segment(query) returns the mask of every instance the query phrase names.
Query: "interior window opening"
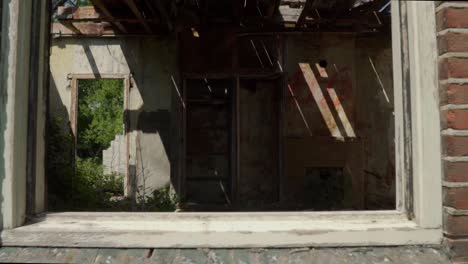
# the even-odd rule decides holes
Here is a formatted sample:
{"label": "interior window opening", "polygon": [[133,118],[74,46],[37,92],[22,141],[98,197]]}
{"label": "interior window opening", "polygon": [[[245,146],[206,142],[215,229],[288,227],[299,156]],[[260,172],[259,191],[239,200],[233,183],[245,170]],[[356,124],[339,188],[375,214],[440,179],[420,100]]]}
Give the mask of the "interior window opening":
{"label": "interior window opening", "polygon": [[47,198],[49,211],[125,211],[176,212],[355,211],[396,209],[398,168],[395,131],[397,127],[396,108],[403,95],[397,95],[393,78],[392,1],[354,0],[332,1],[279,1],[279,7],[261,0],[257,6],[248,0],[240,7],[236,1],[157,1],[140,1],[131,9],[122,1],[86,1],[62,1],[53,12],[51,49],[47,163]]}

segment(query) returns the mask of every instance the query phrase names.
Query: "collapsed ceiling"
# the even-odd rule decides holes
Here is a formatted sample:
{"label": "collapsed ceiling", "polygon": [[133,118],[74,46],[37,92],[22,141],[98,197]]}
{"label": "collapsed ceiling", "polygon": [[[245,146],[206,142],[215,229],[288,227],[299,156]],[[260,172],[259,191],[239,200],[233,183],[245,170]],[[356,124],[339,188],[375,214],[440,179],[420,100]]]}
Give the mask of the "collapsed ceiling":
{"label": "collapsed ceiling", "polygon": [[62,5],[57,7],[57,11],[54,15],[55,24],[53,30],[54,34],[71,35],[99,36],[110,35],[162,35],[187,29],[196,28],[228,27],[247,32],[278,31],[310,31],[355,32],[375,32],[380,30],[390,23],[389,12],[390,0],[179,0],[175,1],[169,0],[91,0],[92,6],[81,7],[70,5],[63,5],[63,1],[59,1]]}

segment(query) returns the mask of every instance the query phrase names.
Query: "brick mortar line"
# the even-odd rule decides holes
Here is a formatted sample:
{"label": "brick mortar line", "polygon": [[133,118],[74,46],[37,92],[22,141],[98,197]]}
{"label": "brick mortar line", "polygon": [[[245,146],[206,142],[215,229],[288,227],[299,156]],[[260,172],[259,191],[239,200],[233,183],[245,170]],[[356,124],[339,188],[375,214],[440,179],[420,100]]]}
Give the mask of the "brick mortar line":
{"label": "brick mortar line", "polygon": [[447,104],[439,107],[441,111],[452,110],[463,110],[468,109],[468,104]]}
{"label": "brick mortar line", "polygon": [[441,85],[450,84],[468,84],[468,78],[449,78],[447,79],[439,80],[439,82]]}
{"label": "brick mortar line", "polygon": [[448,58],[468,58],[468,51],[466,52],[447,52],[440,55],[439,56],[439,60],[445,59]]}
{"label": "brick mortar line", "polygon": [[452,208],[454,207],[444,206],[444,211],[448,214],[454,216],[468,216],[468,210],[458,209]]}
{"label": "brick mortar line", "polygon": [[448,33],[466,34],[468,34],[468,28],[447,28],[442,30],[438,32],[437,31],[437,36],[442,36],[447,34]]}
{"label": "brick mortar line", "polygon": [[454,182],[442,181],[442,185],[443,187],[454,188],[463,188],[468,187],[468,182]]}
{"label": "brick mortar line", "polygon": [[442,157],[442,160],[449,162],[454,162],[452,163],[459,162],[468,162],[468,156],[444,156],[446,157]]}
{"label": "brick mortar line", "polygon": [[468,136],[468,130],[455,130],[450,128],[441,131],[441,134],[445,136]]}
{"label": "brick mortar line", "polygon": [[[444,229],[444,234],[446,239],[449,239],[455,243],[460,242],[468,242],[468,235],[457,235],[446,233]],[[465,264],[468,262],[454,262],[452,263],[459,264]]]}
{"label": "brick mortar line", "polygon": [[468,3],[459,3],[449,2],[445,2],[436,7],[436,13],[437,13],[443,9],[448,8],[457,8],[455,9],[462,8],[468,8]]}

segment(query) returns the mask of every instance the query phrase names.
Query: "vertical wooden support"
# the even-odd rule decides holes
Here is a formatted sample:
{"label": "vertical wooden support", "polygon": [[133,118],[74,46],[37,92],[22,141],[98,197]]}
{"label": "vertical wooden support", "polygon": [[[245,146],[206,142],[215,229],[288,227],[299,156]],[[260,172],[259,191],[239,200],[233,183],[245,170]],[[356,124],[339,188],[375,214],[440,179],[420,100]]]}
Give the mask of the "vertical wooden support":
{"label": "vertical wooden support", "polygon": [[238,207],[238,190],[240,175],[240,151],[239,147],[240,141],[240,134],[239,101],[240,78],[237,76],[234,80],[233,88],[231,94],[231,156],[231,200],[233,209]]}
{"label": "vertical wooden support", "polygon": [[79,94],[78,89],[78,80],[77,78],[73,76],[69,76],[70,86],[71,91],[70,92],[71,96],[70,117],[69,119],[70,123],[70,128],[74,138],[74,143],[76,146],[77,140],[77,128],[78,108],[78,98]]}
{"label": "vertical wooden support", "polygon": [[231,157],[231,196],[232,206],[235,211],[239,205],[238,188],[240,180],[240,172],[241,174],[240,165],[240,98],[239,94],[240,92],[239,61],[239,49],[238,40],[236,40],[232,54],[231,61],[232,59],[232,69],[236,74],[233,79],[234,83],[233,88],[231,95],[232,106],[231,111],[232,120],[231,121],[232,140]]}
{"label": "vertical wooden support", "polygon": [[179,182],[179,193],[181,201],[185,203],[186,197],[186,182],[187,150],[187,106],[188,108],[187,99],[187,81],[184,77],[181,91],[182,99],[185,104],[181,104],[182,109],[181,128],[181,158],[180,157],[181,166]]}
{"label": "vertical wooden support", "polygon": [[131,158],[130,148],[131,134],[131,128],[129,106],[130,91],[132,79],[131,75],[125,77],[124,82],[124,129],[125,133],[126,163],[126,170],[124,190],[124,196],[132,198],[135,196],[135,173],[134,169],[132,169],[130,160]]}
{"label": "vertical wooden support", "polygon": [[287,53],[285,37],[277,35],[277,41],[279,42],[278,49],[278,65],[280,69],[281,73],[279,97],[279,117],[278,150],[278,176],[279,180],[278,189],[278,201],[281,205],[285,200],[286,188],[287,184],[287,180],[284,173],[284,140],[285,108],[285,104],[286,92],[288,83],[287,82],[287,73],[283,72],[284,67],[284,63],[286,60]]}

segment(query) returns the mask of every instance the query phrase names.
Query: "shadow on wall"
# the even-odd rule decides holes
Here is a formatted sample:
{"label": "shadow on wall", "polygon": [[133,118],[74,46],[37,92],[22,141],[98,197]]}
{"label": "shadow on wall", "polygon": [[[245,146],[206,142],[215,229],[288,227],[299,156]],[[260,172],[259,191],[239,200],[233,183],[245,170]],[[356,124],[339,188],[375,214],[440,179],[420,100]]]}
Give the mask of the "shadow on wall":
{"label": "shadow on wall", "polygon": [[[130,145],[134,152],[130,161],[129,172],[134,174],[134,179],[137,179],[136,187],[137,197],[155,196],[153,193],[156,188],[161,188],[165,186],[177,186],[175,182],[176,156],[172,146],[177,134],[173,114],[175,106],[172,91],[173,85],[171,77],[176,74],[176,65],[175,40],[139,39],[131,43],[126,40],[122,40],[119,45],[123,54],[123,58],[133,76],[129,96],[129,106],[124,116],[128,117],[128,129]],[[87,55],[90,61],[93,61],[91,50],[88,50]],[[92,70],[99,70],[95,66]]]}
{"label": "shadow on wall", "polygon": [[[6,129],[7,116],[6,107],[7,95],[4,89],[5,85],[1,85],[0,88],[0,190],[3,190],[3,183],[5,179],[6,174],[5,169],[5,160],[4,156],[5,146],[4,137]],[[3,206],[0,206],[0,230],[3,229]],[[0,204],[3,204],[4,200],[3,193],[0,197]]]}
{"label": "shadow on wall", "polygon": [[[0,68],[0,79],[2,83],[0,86],[0,190],[4,190],[3,189],[3,185],[6,177],[5,164],[5,139],[6,125],[8,118],[6,108],[7,100],[7,96],[6,83],[8,79],[7,77],[6,60],[4,57],[7,53],[4,51],[8,51],[10,46],[9,39],[3,37],[7,34],[0,34],[1,61]],[[0,32],[7,32],[7,23],[2,23],[2,21],[10,21],[9,17],[10,13],[4,10],[3,9],[3,0],[0,3]],[[0,206],[0,230],[2,230],[4,225],[3,220],[3,210],[4,206]],[[3,205],[4,201],[3,191],[2,191],[0,197],[0,205]],[[6,14],[6,17],[3,17],[3,14]],[[1,239],[0,244],[1,246]]]}
{"label": "shadow on wall", "polygon": [[[70,102],[66,96],[70,97],[70,90],[65,81],[69,73],[81,74],[88,73],[94,73],[98,79],[101,74],[124,74],[133,73],[133,78],[130,92],[129,107],[124,114],[128,119],[128,128],[127,132],[131,134],[130,140],[133,150],[129,171],[135,174],[139,181],[136,185],[143,188],[143,195],[146,195],[147,184],[162,184],[154,178],[167,178],[166,185],[175,180],[170,174],[175,175],[172,168],[176,167],[171,156],[171,139],[175,133],[171,115],[171,109],[163,109],[159,107],[162,100],[173,101],[172,92],[165,99],[157,98],[162,93],[157,89],[173,89],[171,76],[177,74],[170,71],[170,67],[164,64],[175,65],[175,53],[173,62],[155,62],[154,57],[144,52],[149,49],[158,50],[159,45],[171,45],[170,41],[164,44],[152,41],[132,39],[116,40],[102,40],[62,39],[53,44],[57,53],[73,54],[74,58],[68,61],[59,56],[52,54],[51,63],[51,80],[49,96],[49,125],[55,119],[59,119],[62,131],[71,136],[68,110]],[[54,177],[61,177],[51,172],[51,169],[58,169],[48,167],[49,174],[48,181],[49,185],[55,181]],[[167,174],[164,170],[159,170],[160,164],[168,164]],[[164,54],[163,57],[170,60],[171,54]],[[58,146],[50,146],[48,153],[53,148]],[[59,69],[64,66],[67,70]],[[152,43],[157,46],[152,48]],[[155,82],[155,76],[159,82]],[[173,182],[171,186],[177,186]],[[165,78],[162,82],[158,80]],[[170,51],[170,47],[165,48]],[[168,88],[167,84],[172,84]]]}

